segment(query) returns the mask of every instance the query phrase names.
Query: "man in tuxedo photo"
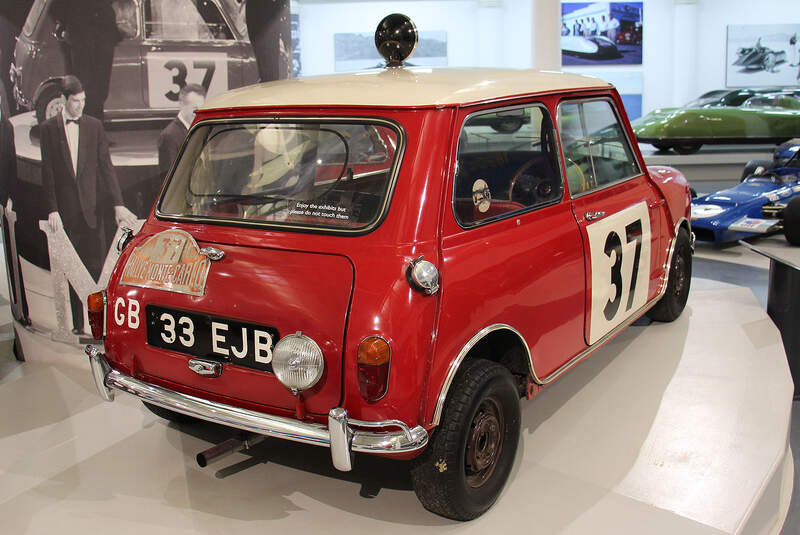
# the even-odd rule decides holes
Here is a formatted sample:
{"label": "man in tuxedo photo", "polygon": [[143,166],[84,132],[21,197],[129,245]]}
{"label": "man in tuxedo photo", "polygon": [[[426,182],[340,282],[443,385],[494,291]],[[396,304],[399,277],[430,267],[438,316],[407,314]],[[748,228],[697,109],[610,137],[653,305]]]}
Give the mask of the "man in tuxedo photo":
{"label": "man in tuxedo photo", "polygon": [[179,104],[179,111],[177,117],[170,122],[161,132],[158,141],[158,160],[160,181],[163,181],[175,160],[193,120],[195,110],[205,103],[206,92],[202,85],[196,84],[186,84],[179,92],[178,98]]}
{"label": "man in tuxedo photo", "polygon": [[[132,225],[137,217],[123,206],[121,190],[111,161],[108,141],[101,121],[83,113],[86,100],[86,95],[79,79],[71,74],[62,78],[62,93],[65,100],[62,112],[42,123],[39,128],[42,160],[42,182],[49,213],[48,222],[53,232],[63,228],[92,278],[98,281],[107,252],[106,236],[102,217],[108,201],[113,205],[116,225]],[[70,298],[73,321],[73,333],[79,335],[84,333],[83,304],[75,291],[70,285]]]}

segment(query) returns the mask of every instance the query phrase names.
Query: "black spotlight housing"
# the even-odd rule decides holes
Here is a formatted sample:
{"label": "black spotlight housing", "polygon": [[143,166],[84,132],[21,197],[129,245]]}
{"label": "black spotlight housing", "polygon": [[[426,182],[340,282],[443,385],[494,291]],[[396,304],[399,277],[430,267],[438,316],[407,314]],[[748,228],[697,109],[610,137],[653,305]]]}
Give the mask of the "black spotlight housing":
{"label": "black spotlight housing", "polygon": [[395,12],[383,18],[378,25],[375,34],[375,44],[380,54],[386,61],[388,67],[399,66],[414,53],[418,42],[418,32],[416,27],[409,17]]}

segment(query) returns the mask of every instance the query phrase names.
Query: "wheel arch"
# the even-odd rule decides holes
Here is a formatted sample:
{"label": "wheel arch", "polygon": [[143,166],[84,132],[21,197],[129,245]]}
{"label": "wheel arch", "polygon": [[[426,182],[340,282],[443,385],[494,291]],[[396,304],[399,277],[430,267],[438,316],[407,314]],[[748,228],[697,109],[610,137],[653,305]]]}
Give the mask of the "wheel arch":
{"label": "wheel arch", "polygon": [[60,88],[63,80],[63,76],[56,76],[45,79],[41,82],[34,93],[32,100],[33,107],[35,107],[36,103],[42,94],[48,87],[53,86],[57,86]]}
{"label": "wheel arch", "polygon": [[513,375],[530,377],[539,382],[534,371],[532,356],[528,345],[521,333],[516,329],[508,324],[496,323],[483,328],[470,338],[450,364],[449,368],[438,394],[431,422],[433,426],[438,426],[449,391],[456,374],[465,361],[476,358],[483,358],[500,364],[506,367]]}

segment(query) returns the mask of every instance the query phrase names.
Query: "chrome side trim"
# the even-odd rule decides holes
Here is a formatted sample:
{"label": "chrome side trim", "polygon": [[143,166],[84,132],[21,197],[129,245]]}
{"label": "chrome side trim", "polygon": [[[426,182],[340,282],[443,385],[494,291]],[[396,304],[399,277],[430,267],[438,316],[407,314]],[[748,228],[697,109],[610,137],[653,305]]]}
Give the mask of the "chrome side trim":
{"label": "chrome side trim", "polygon": [[448,392],[457,371],[469,351],[482,339],[491,332],[504,329],[512,332],[518,336],[524,347],[527,355],[531,374],[534,382],[540,385],[544,385],[551,382],[575,365],[589,356],[611,338],[638,319],[658,302],[666,292],[671,266],[679,229],[686,222],[691,229],[689,220],[682,216],[674,226],[674,234],[669,247],[660,289],[657,295],[634,313],[626,320],[603,337],[547,376],[539,378],[535,371],[530,349],[521,333],[507,324],[494,324],[483,329],[474,335],[461,350],[456,358],[451,364],[439,395],[433,417],[432,425],[438,426]]}
{"label": "chrome side trim", "polygon": [[433,417],[433,425],[438,425],[440,420],[447,394],[457,371],[466,356],[476,344],[486,336],[492,332],[500,330],[507,330],[515,334],[522,343],[527,355],[531,374],[535,377],[535,373],[532,364],[532,359],[529,348],[526,341],[519,331],[507,324],[498,323],[486,327],[477,332],[462,348],[455,359],[451,363],[447,374],[439,395]]}
{"label": "chrome side trim", "polygon": [[[317,423],[309,423],[286,417],[276,416],[211,401],[174,391],[133,378],[111,368],[104,356],[97,348],[90,345],[84,350],[90,359],[96,387],[105,401],[114,401],[113,389],[120,390],[148,402],[182,414],[263,435],[330,448],[334,466],[341,470],[349,470],[352,452],[399,454],[417,451],[428,445],[428,433],[422,426],[408,427],[405,423],[395,420],[376,422],[367,422],[349,419],[345,409],[338,407],[330,409],[328,426]],[[361,431],[357,427],[399,427],[401,431]]]}

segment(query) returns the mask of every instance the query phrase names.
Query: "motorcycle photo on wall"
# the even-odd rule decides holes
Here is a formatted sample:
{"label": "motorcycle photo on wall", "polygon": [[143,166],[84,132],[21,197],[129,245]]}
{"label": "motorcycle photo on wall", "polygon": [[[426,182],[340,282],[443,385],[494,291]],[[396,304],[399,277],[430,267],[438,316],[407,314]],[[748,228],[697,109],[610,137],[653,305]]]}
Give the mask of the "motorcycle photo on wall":
{"label": "motorcycle photo on wall", "polygon": [[[8,136],[13,147],[9,153],[15,169],[7,174],[2,208],[11,304],[17,333],[69,344],[81,344],[92,340],[86,309],[86,296],[106,284],[118,254],[117,247],[135,234],[149,211],[193,121],[195,111],[208,97],[249,84],[292,76],[292,39],[288,0],[266,3],[236,0],[37,0],[18,3],[19,23],[8,31],[15,46],[6,69],[10,74],[1,111],[9,108]],[[17,357],[23,359],[21,344]]]}

